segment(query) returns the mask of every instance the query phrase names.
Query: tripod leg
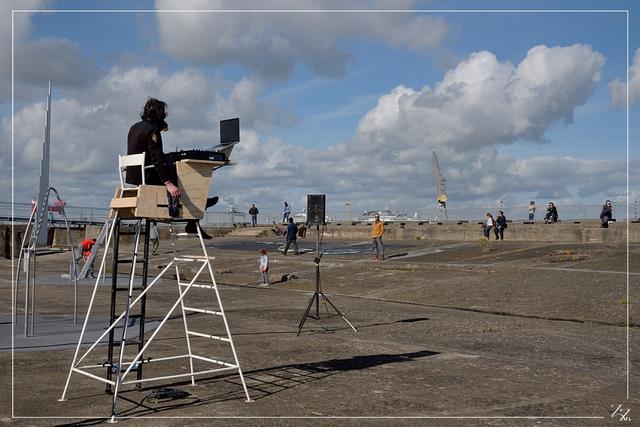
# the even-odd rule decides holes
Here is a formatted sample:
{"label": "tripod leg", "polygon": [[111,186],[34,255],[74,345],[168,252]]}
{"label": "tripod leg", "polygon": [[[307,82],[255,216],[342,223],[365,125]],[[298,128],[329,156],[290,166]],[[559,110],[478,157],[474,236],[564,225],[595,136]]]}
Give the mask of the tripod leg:
{"label": "tripod leg", "polygon": [[297,336],[298,335],[299,335],[304,324],[307,318],[308,316],[309,318],[309,313],[315,299],[318,298],[318,293],[314,293],[314,294],[309,301],[308,305],[304,314],[299,324],[299,328]]}
{"label": "tripod leg", "polygon": [[355,326],[349,322],[349,321],[337,308],[324,293],[321,292],[322,296],[326,302],[328,302],[331,306],[342,318],[353,330],[357,332],[357,330]]}
{"label": "tripod leg", "polygon": [[322,300],[328,317],[330,314],[328,308],[326,296],[321,291]]}

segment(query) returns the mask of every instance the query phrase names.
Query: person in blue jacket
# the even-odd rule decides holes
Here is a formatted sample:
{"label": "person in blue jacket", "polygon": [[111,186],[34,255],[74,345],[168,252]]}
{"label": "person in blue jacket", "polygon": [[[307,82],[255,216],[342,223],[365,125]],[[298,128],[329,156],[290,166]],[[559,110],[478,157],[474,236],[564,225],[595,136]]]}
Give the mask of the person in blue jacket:
{"label": "person in blue jacket", "polygon": [[294,223],[293,218],[288,218],[287,234],[286,237],[287,241],[283,251],[281,252],[285,255],[287,255],[288,248],[292,244],[295,251],[294,254],[297,255],[299,254],[297,243],[297,239],[298,229],[297,225]]}

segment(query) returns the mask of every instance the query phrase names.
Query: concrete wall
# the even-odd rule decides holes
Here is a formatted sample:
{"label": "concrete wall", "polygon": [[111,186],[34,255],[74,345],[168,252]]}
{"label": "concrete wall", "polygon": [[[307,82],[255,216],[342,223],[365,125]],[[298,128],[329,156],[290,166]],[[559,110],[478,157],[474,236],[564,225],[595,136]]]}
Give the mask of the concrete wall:
{"label": "concrete wall", "polygon": [[[612,223],[607,229],[601,228],[598,220],[578,223],[560,223],[552,224],[536,223],[532,224],[516,223],[509,223],[505,233],[505,239],[515,241],[560,242],[601,242],[626,243],[627,222]],[[408,222],[402,223],[386,224],[384,238],[388,240],[438,240],[461,241],[476,241],[482,237],[482,225],[476,222],[472,223],[464,223],[448,222],[437,224]],[[345,239],[356,239],[361,240],[370,238],[370,225],[362,223],[337,223],[326,226],[324,236]],[[629,241],[635,243],[640,242],[640,223],[631,223],[629,228]],[[311,227],[309,233],[315,236],[315,228]]]}

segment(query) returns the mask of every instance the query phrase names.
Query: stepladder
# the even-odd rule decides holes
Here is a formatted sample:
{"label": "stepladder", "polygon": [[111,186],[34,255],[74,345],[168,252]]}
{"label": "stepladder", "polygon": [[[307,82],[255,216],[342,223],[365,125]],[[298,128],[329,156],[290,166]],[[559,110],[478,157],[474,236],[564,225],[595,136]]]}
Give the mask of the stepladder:
{"label": "stepladder", "polygon": [[[197,378],[207,378],[231,371],[239,375],[246,400],[251,402],[214,274],[214,257],[209,256],[199,226],[196,233],[177,232],[180,223],[164,219],[171,238],[171,250],[160,266],[160,272],[154,277],[149,277],[149,217],[129,220],[129,231],[123,233],[116,209],[114,221],[109,229],[99,269],[82,329],[60,401],[65,401],[72,375],[77,374],[106,384],[107,392],[111,394],[111,422],[118,419],[118,395],[132,386],[139,388],[146,383],[156,384],[187,379],[195,386]],[[99,282],[105,271],[109,251],[112,255],[112,281],[109,325],[97,339],[85,339],[87,324],[96,305]],[[121,264],[131,264],[125,284],[117,274]],[[121,250],[125,241],[119,237],[128,234],[132,236],[132,251]],[[100,349],[107,342],[107,358],[100,358]],[[172,346],[161,345],[167,334],[172,337]],[[154,308],[150,301],[162,301],[161,307]],[[177,346],[176,334],[180,336],[181,346]],[[145,322],[150,313],[155,321]]]}

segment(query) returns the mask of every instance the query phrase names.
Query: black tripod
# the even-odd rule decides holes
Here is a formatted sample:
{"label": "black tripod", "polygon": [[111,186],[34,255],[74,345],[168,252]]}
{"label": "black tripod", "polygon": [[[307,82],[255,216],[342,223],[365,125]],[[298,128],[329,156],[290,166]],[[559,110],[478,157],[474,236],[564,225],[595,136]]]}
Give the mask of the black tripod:
{"label": "black tripod", "polygon": [[[317,237],[316,252],[316,256],[314,260],[316,268],[315,271],[315,282],[316,286],[315,291],[309,302],[304,315],[299,324],[299,330],[297,335],[299,335],[303,327],[305,322],[308,317],[318,320],[320,319],[319,309],[320,297],[322,297],[328,315],[328,310],[327,303],[334,309],[337,314],[341,316],[344,321],[355,331],[357,332],[356,327],[349,322],[349,321],[337,308],[322,291],[320,285],[320,260],[322,256],[320,252],[320,228],[319,224],[316,224]],[[309,314],[315,300],[316,312],[315,316]]]}

